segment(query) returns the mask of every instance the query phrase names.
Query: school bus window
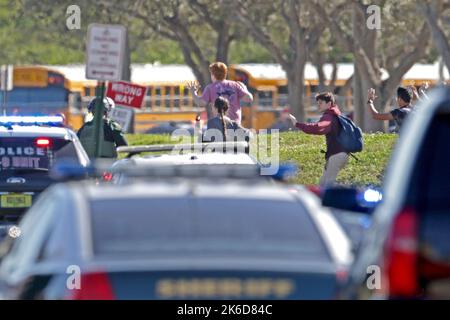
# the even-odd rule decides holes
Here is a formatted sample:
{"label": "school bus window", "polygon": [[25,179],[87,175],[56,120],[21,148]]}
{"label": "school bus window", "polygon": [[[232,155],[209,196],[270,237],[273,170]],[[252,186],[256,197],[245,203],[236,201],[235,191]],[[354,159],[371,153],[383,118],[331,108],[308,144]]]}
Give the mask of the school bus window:
{"label": "school bus window", "polygon": [[284,107],[288,106],[288,95],[286,94],[280,94],[282,95],[278,95],[278,106],[280,107]]}
{"label": "school bus window", "polygon": [[85,87],[84,90],[84,96],[91,96],[90,92],[90,88],[89,87]]}
{"label": "school bus window", "polygon": [[312,92],[313,94],[318,92],[318,86],[316,85],[310,85],[311,94]]}
{"label": "school bus window", "polygon": [[162,105],[165,109],[165,111],[169,111],[171,104],[171,97],[170,95],[171,91],[171,87],[167,86],[164,86],[162,89]]}
{"label": "school bus window", "polygon": [[173,107],[179,110],[181,105],[180,100],[181,100],[180,91],[180,87],[177,85],[172,87],[173,94],[172,98],[173,102],[174,100]]}
{"label": "school bus window", "polygon": [[273,92],[271,91],[260,91],[259,90],[258,95],[259,106],[263,108],[271,108],[272,106],[273,100]]}
{"label": "school bus window", "polygon": [[[161,106],[162,108],[166,108],[170,107],[170,87],[166,86],[165,86],[161,88]],[[166,111],[168,110],[163,110]]]}
{"label": "school bus window", "polygon": [[171,86],[165,86],[165,94],[167,98],[170,98],[170,96],[173,91],[173,87]]}
{"label": "school bus window", "polygon": [[146,95],[144,98],[144,110],[145,108],[148,112],[150,108],[151,110],[152,104],[152,87],[148,85]]}
{"label": "school bus window", "polygon": [[279,86],[278,89],[278,93],[281,94],[288,94],[288,87],[287,85],[285,86]]}
{"label": "school bus window", "polygon": [[154,103],[153,107],[160,107],[161,105],[161,87],[155,87],[155,88]]}
{"label": "school bus window", "polygon": [[183,91],[183,95],[181,99],[182,99],[182,105],[183,107],[192,108],[192,98],[190,94],[190,92],[188,88],[184,87]]}

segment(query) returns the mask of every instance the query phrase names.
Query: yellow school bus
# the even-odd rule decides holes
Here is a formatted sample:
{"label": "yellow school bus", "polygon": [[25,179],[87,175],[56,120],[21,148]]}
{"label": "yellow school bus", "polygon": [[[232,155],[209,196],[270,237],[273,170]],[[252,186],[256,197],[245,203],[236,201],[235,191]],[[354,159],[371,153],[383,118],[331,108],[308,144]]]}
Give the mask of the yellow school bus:
{"label": "yellow school bus", "polygon": [[51,67],[28,65],[30,66],[14,66],[13,71],[13,87],[11,91],[7,91],[5,99],[6,103],[3,107],[4,111],[7,115],[50,115],[63,114],[69,124],[73,121],[72,116],[74,114],[70,109],[71,102],[73,98],[71,94],[70,84],[63,73]]}

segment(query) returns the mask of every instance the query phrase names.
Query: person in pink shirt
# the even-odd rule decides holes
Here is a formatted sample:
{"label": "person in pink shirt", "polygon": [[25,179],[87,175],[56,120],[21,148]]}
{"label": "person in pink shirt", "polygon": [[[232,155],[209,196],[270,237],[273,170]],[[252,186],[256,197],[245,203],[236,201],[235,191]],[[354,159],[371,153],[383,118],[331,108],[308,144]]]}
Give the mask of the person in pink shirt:
{"label": "person in pink shirt", "polygon": [[242,82],[226,80],[227,72],[227,66],[221,62],[215,62],[210,65],[209,68],[211,75],[211,84],[207,85],[203,91],[201,97],[198,93],[199,85],[195,83],[190,83],[188,87],[194,99],[195,103],[201,107],[206,107],[213,104],[218,97],[222,97],[227,99],[229,103],[229,107],[227,115],[231,120],[240,124],[242,118],[240,101],[249,103],[253,101],[253,96]]}

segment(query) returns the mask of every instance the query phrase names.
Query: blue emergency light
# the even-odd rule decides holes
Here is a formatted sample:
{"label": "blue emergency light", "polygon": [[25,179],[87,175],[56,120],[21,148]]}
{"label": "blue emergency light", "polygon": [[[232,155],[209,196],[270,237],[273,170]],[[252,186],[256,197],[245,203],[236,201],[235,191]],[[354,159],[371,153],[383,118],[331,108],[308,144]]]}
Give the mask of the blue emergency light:
{"label": "blue emergency light", "polygon": [[382,200],[382,193],[377,190],[372,189],[368,189],[364,191],[363,197],[364,201],[372,203],[374,203],[378,202]]}
{"label": "blue emergency light", "polygon": [[7,124],[20,124],[29,125],[33,124],[40,125],[61,125],[65,122],[63,116],[57,115],[54,116],[0,116],[0,123]]}

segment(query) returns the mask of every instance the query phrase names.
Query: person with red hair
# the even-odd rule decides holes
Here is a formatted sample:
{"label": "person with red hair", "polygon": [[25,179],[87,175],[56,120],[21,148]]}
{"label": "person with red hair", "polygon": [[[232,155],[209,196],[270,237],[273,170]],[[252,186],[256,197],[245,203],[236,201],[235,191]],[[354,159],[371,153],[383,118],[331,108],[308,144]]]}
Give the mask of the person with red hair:
{"label": "person with red hair", "polygon": [[195,81],[187,85],[194,99],[195,103],[201,107],[206,107],[213,104],[219,96],[227,99],[229,103],[229,107],[227,115],[231,120],[240,124],[242,119],[241,108],[241,101],[249,103],[253,101],[253,96],[242,82],[226,80],[227,72],[228,70],[226,64],[219,62],[214,62],[209,67],[212,83],[206,86],[201,96],[197,93],[200,87]]}

